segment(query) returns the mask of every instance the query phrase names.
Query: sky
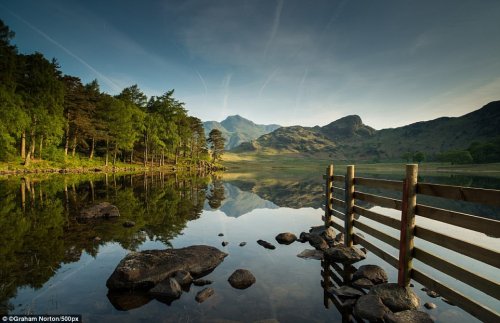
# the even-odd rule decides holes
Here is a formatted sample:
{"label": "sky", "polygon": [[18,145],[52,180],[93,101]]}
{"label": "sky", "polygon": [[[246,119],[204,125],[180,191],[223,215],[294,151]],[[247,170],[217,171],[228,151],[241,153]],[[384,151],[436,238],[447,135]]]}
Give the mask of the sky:
{"label": "sky", "polygon": [[49,59],[56,57],[63,73],[80,77],[84,83],[97,79],[103,91],[113,95],[136,83],[148,96],[159,95],[175,88],[175,97],[184,103],[190,114],[205,121],[212,120],[220,121],[229,115],[238,114],[259,124],[322,126],[347,115],[358,114],[366,125],[379,129],[395,127],[445,116],[461,116],[500,98],[500,0],[385,0],[373,1],[351,0],[302,1],[284,0],[215,0],[211,1],[129,0],[0,0],[0,18],[17,34],[12,42],[21,53],[41,52]]}

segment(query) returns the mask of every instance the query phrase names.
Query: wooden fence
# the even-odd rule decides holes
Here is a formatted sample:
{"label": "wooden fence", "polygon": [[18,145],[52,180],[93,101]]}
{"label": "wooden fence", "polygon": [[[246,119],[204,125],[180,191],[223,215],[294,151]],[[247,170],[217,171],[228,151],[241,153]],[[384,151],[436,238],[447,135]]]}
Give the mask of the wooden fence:
{"label": "wooden fence", "polygon": [[[482,204],[496,207],[500,207],[500,190],[496,190],[424,183],[417,183],[418,164],[406,165],[406,177],[403,181],[355,177],[355,166],[348,166],[345,175],[334,175],[334,165],[329,166],[324,177],[326,181],[325,226],[331,226],[344,233],[344,243],[348,246],[360,244],[398,270],[398,283],[402,286],[408,286],[412,279],[437,292],[479,319],[489,322],[500,322],[500,316],[497,309],[492,309],[464,295],[413,266],[413,259],[417,259],[423,263],[476,289],[498,300],[500,299],[500,283],[484,276],[479,272],[475,272],[464,268],[446,259],[436,256],[414,244],[414,236],[419,238],[500,269],[500,251],[482,246],[439,232],[419,226],[416,216],[431,219],[496,237],[500,236],[500,221],[450,210],[443,209],[418,203],[417,196],[424,195]],[[369,219],[400,231],[399,240],[364,223],[355,219],[355,215]],[[359,205],[365,202],[374,205],[401,211],[400,219],[380,214]],[[399,258],[394,256],[370,242],[356,230],[361,231],[399,250]],[[359,186],[398,192],[403,195],[401,200],[359,191]],[[344,194],[344,199],[338,198],[339,192]]]}

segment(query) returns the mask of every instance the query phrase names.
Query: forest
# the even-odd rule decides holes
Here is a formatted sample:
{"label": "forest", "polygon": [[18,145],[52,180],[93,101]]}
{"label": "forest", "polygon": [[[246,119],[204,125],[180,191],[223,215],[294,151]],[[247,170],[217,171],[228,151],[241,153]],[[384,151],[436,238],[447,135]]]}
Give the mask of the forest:
{"label": "forest", "polygon": [[[174,90],[167,90],[163,95],[147,97],[136,84],[125,88],[117,95],[111,95],[101,91],[97,80],[84,84],[78,76],[64,75],[56,59],[48,60],[42,53],[25,54],[19,53],[16,47],[10,43],[15,35],[0,19],[0,162],[17,162],[28,166],[32,163],[44,160],[56,162],[63,165],[69,161],[83,161],[107,166],[118,162],[139,163],[145,166],[161,166],[170,164],[205,165],[211,160],[201,120],[189,114],[183,103],[174,98]],[[212,144],[212,150],[220,146],[221,137],[215,132],[208,142]],[[221,151],[217,151],[211,155],[213,163],[220,157]]]}

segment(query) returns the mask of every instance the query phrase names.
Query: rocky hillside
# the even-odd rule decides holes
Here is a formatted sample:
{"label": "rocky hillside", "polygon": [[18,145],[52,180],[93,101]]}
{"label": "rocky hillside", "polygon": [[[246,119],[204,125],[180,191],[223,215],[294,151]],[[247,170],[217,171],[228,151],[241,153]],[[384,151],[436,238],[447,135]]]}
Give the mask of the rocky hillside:
{"label": "rocky hillside", "polygon": [[398,160],[404,152],[422,151],[429,155],[437,154],[454,149],[466,149],[474,142],[485,142],[500,136],[500,101],[494,101],[471,113],[456,118],[444,117],[429,121],[419,122],[396,128],[376,130],[364,124],[359,116],[353,115],[342,118],[322,127],[303,127],[299,126],[283,127],[271,133],[262,136],[252,142],[243,144],[232,150],[237,152],[286,153],[327,156],[340,160]]}
{"label": "rocky hillside", "polygon": [[280,126],[275,124],[265,125],[256,124],[253,122],[238,115],[228,117],[220,123],[215,121],[208,121],[203,123],[206,137],[212,129],[219,129],[226,139],[226,150],[231,149],[245,142],[249,142],[261,136],[280,128]]}

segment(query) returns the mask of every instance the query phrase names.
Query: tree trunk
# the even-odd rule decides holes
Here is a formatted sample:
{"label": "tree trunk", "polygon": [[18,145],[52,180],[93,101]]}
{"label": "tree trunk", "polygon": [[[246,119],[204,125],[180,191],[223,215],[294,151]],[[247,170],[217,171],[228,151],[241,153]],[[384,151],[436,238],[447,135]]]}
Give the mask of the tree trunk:
{"label": "tree trunk", "polygon": [[31,137],[31,141],[30,148],[31,158],[34,159],[35,155],[36,140],[36,136],[35,136],[34,132],[32,132]]}
{"label": "tree trunk", "polygon": [[117,153],[118,150],[116,146],[114,148],[113,163],[113,165],[114,167],[116,163]]}
{"label": "tree trunk", "polygon": [[145,140],[144,142],[145,146],[144,157],[144,166],[147,166],[148,156],[148,145],[147,143],[148,139],[147,141],[148,137],[146,132],[144,139]]}
{"label": "tree trunk", "polygon": [[175,152],[175,159],[174,163],[177,167],[178,162],[179,152],[179,147],[176,147]]}
{"label": "tree trunk", "polygon": [[43,142],[43,136],[40,137],[39,150],[39,156],[40,160],[42,160],[42,156]]}
{"label": "tree trunk", "polygon": [[75,155],[77,143],[77,136],[76,131],[73,138],[72,151],[72,157],[76,156]]}
{"label": "tree trunk", "polygon": [[90,150],[89,159],[90,160],[92,160],[94,155],[95,145],[95,139],[96,138],[92,137]]}
{"label": "tree trunk", "polygon": [[21,158],[24,159],[25,159],[26,155],[26,132],[27,131],[23,130],[21,136]]}
{"label": "tree trunk", "polygon": [[69,142],[70,138],[69,131],[69,126],[67,126],[65,130],[65,145],[64,147],[65,157],[67,156],[69,148]]}
{"label": "tree trunk", "polygon": [[106,139],[106,151],[105,162],[105,166],[108,166],[109,150],[109,139]]}
{"label": "tree trunk", "polygon": [[130,164],[133,164],[133,157],[134,149],[132,148],[130,156]]}

